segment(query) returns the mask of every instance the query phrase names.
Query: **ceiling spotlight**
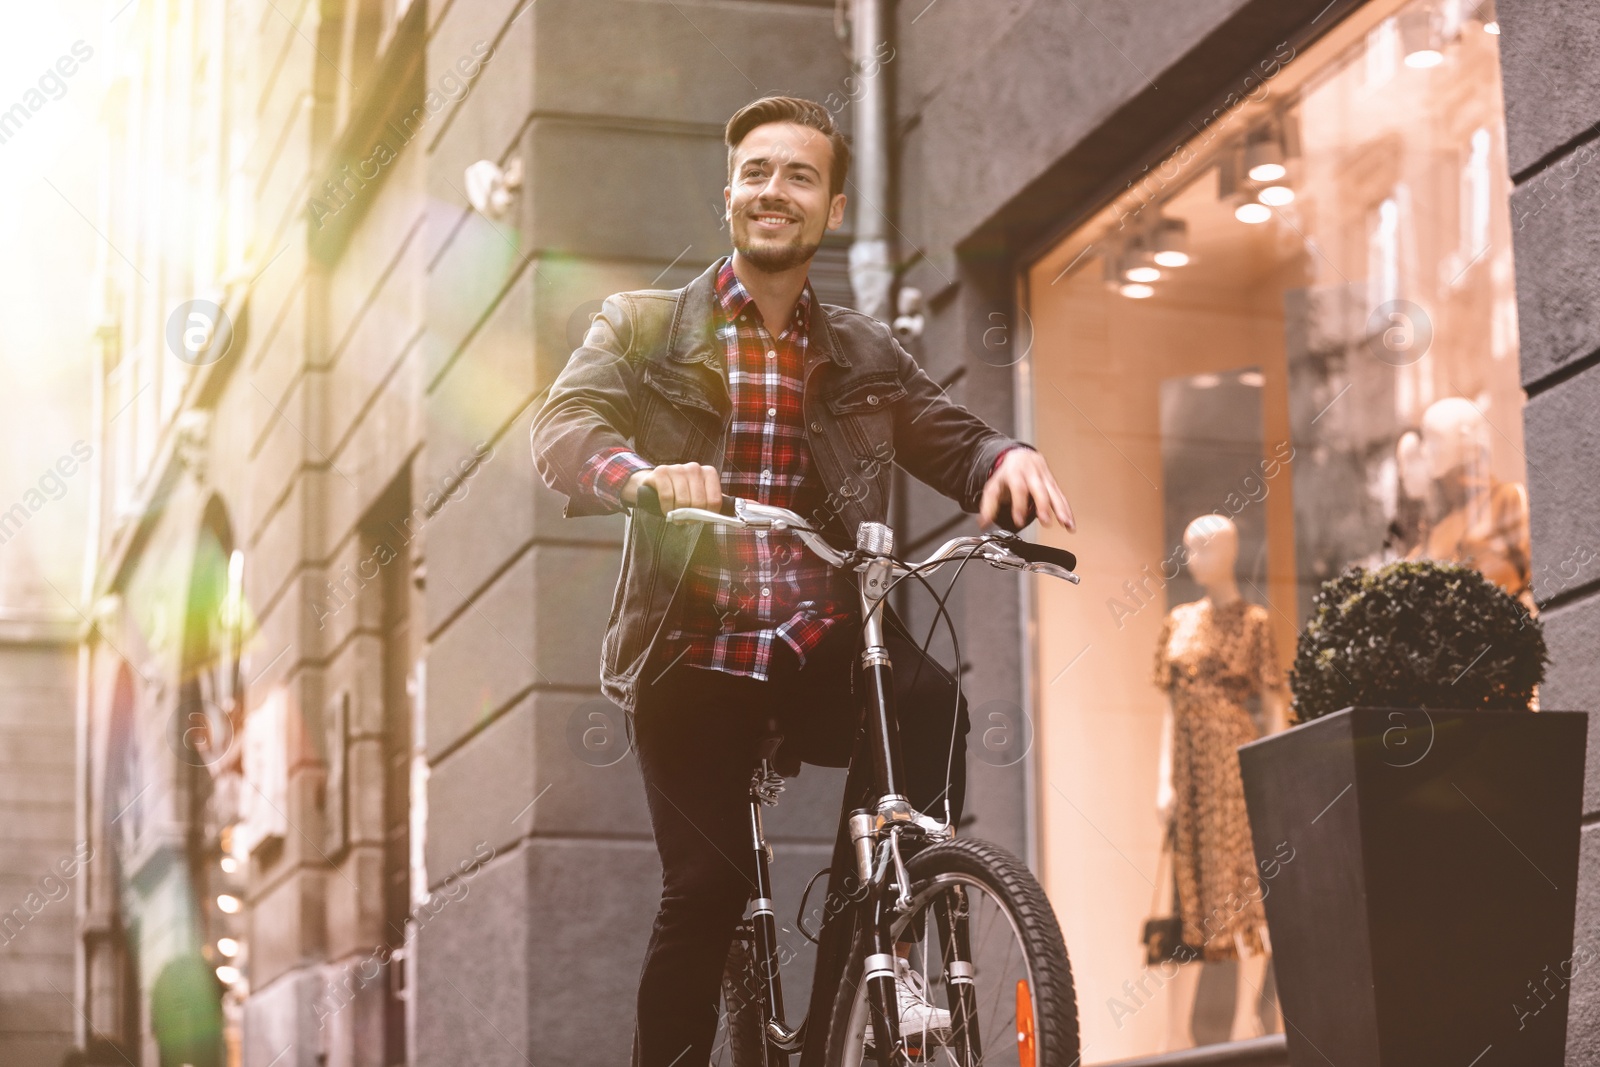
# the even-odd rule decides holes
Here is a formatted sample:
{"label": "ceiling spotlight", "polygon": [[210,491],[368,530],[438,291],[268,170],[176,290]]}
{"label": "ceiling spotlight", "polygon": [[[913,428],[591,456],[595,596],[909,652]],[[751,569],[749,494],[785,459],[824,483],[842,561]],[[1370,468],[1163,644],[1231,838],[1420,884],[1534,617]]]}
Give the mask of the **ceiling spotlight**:
{"label": "ceiling spotlight", "polygon": [[1153,260],[1158,266],[1168,268],[1180,268],[1191,262],[1188,250],[1188,228],[1185,220],[1173,218],[1161,218],[1158,223],[1155,231]]}
{"label": "ceiling spotlight", "polygon": [[1474,10],[1475,17],[1481,20],[1483,32],[1493,35],[1499,35],[1500,31],[1494,0],[1486,0]]}
{"label": "ceiling spotlight", "polygon": [[1276,137],[1269,134],[1250,141],[1245,148],[1245,164],[1247,175],[1251,180],[1259,182],[1272,182],[1283,178],[1287,174],[1282,145]]}
{"label": "ceiling spotlight", "polygon": [[225,985],[233,985],[239,982],[241,977],[241,973],[238,968],[230,965],[222,965],[215,969],[216,977]]}
{"label": "ceiling spotlight", "polygon": [[1443,43],[1441,27],[1435,13],[1427,6],[1403,12],[1399,18],[1399,28],[1405,65],[1414,69],[1426,69],[1439,65],[1443,60]]}
{"label": "ceiling spotlight", "polygon": [[221,858],[220,863],[221,869],[226,873],[232,874],[238,870],[238,863],[237,859],[230,855],[226,855]]}
{"label": "ceiling spotlight", "polygon": [[239,912],[241,908],[241,903],[238,898],[230,894],[221,894],[216,899],[217,906],[223,913],[232,914]]}
{"label": "ceiling spotlight", "polygon": [[1122,279],[1132,282],[1143,283],[1153,282],[1160,279],[1161,273],[1157,267],[1153,251],[1142,234],[1131,238],[1125,247],[1121,258],[1120,271]]}
{"label": "ceiling spotlight", "polygon": [[1263,204],[1273,207],[1280,207],[1295,201],[1295,191],[1287,185],[1270,185],[1258,191],[1258,200]]}
{"label": "ceiling spotlight", "polygon": [[1122,285],[1119,290],[1120,294],[1126,297],[1134,299],[1144,299],[1153,296],[1155,291],[1152,285],[1131,282]]}
{"label": "ceiling spotlight", "polygon": [[1264,204],[1257,202],[1246,202],[1239,205],[1235,210],[1235,216],[1239,221],[1249,224],[1258,224],[1266,222],[1272,215],[1271,209]]}
{"label": "ceiling spotlight", "polygon": [[238,941],[232,938],[224,937],[217,940],[217,948],[220,954],[226,957],[231,958],[237,955],[239,948]]}

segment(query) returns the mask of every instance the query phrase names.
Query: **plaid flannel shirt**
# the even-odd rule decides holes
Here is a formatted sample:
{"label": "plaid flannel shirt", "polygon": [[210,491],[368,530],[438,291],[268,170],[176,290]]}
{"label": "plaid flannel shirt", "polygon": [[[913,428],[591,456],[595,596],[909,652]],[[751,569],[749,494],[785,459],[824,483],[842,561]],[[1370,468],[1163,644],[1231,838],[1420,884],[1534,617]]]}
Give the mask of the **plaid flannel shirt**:
{"label": "plaid flannel shirt", "polygon": [[[788,645],[803,664],[833,625],[854,615],[853,607],[832,597],[837,588],[827,565],[810,552],[793,534],[711,527],[712,551],[699,551],[690,566],[685,598],[676,624],[666,636],[670,661],[766,680],[776,640]],[[730,257],[716,276],[715,294],[723,315],[715,333],[725,346],[733,415],[721,478],[724,493],[788,508],[799,507],[804,490],[817,491],[802,418],[803,375],[814,295],[808,282],[785,329],[775,339],[767,330],[751,296],[736,277]],[[653,466],[629,448],[603,450],[586,463],[577,486],[613,509],[621,508],[621,489],[632,475]],[[1015,445],[998,453],[990,469],[991,476],[999,466]]]}
{"label": "plaid flannel shirt", "polygon": [[[830,597],[835,588],[828,565],[811,553],[793,534],[712,526],[713,552],[698,551],[690,567],[682,609],[667,637],[669,658],[689,665],[766,680],[777,640],[789,645],[802,664],[834,624],[850,617],[851,609]],[[718,274],[714,290],[723,315],[715,333],[725,347],[733,414],[721,477],[724,493],[782,507],[795,508],[804,489],[816,489],[802,415],[802,389],[813,296],[808,282],[785,329],[773,338],[752,298],[736,276],[730,259]],[[614,448],[592,457],[579,479],[579,487],[615,508],[628,477],[652,466],[629,448]]]}

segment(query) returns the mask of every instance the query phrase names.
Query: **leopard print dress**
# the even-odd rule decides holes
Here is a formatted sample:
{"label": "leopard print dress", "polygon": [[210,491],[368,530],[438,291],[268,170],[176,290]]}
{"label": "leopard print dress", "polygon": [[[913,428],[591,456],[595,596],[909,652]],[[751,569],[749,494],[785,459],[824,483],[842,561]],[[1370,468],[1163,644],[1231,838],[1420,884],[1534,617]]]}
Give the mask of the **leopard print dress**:
{"label": "leopard print dress", "polygon": [[1205,598],[1173,608],[1166,619],[1157,648],[1154,682],[1169,694],[1173,711],[1174,865],[1185,941],[1207,961],[1237,959],[1240,944],[1251,954],[1263,951],[1262,933],[1266,924],[1236,749],[1259,735],[1245,702],[1254,694],[1283,687],[1283,673],[1275,652],[1267,609],[1241,599],[1219,609]]}

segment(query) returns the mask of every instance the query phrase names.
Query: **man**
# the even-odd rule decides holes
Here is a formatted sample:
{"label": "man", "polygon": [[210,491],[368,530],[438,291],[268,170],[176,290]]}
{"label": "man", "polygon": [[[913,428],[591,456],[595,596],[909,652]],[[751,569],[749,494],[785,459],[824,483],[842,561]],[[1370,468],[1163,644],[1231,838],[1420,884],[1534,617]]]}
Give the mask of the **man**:
{"label": "man", "polygon": [[[846,309],[819,304],[808,282],[808,267],[825,233],[843,223],[849,148],[821,105],[797,98],[767,97],[745,106],[726,125],[730,177],[724,194],[735,251],[681,290],[621,293],[608,298],[533,423],[533,455],[544,481],[569,497],[568,516],[613,512],[650,486],[664,508],[716,508],[724,493],[795,509],[851,544],[860,521],[886,521],[892,462],[991,522],[1007,507],[1017,527],[1035,510],[1041,522],[1073,528],[1072,512],[1043,458],[948,400],[881,323]],[[753,885],[746,800],[757,737],[771,720],[806,763],[847,765],[859,714],[850,690],[860,622],[851,576],[833,573],[791,535],[668,524],[636,512],[628,525],[623,565],[602,650],[602,691],[629,714],[663,872],[663,895],[641,975],[635,1055],[643,1067],[704,1066],[712,1049],[722,968]],[[963,743],[967,720],[952,678],[891,631],[909,797],[918,809],[959,820],[965,783]],[[904,1025],[936,1033],[950,1021],[902,965],[901,1012]]]}

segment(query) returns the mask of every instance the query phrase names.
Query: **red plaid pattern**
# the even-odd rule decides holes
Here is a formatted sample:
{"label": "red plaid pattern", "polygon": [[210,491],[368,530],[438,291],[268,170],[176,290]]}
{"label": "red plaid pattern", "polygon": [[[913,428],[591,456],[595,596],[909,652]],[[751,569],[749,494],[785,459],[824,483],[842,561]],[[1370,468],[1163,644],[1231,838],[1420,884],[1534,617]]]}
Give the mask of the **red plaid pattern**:
{"label": "red plaid pattern", "polygon": [[[766,680],[776,640],[784,641],[803,663],[833,625],[851,616],[847,607],[829,598],[834,587],[829,568],[790,533],[760,532],[717,526],[701,535],[713,537],[714,552],[697,552],[686,580],[687,589],[675,627],[666,635],[672,660],[699,667]],[[782,507],[796,507],[802,488],[816,489],[802,415],[803,380],[813,296],[808,283],[786,328],[774,339],[728,260],[718,273],[715,288],[723,319],[715,330],[725,349],[733,412],[722,474],[723,492]],[[631,450],[616,448],[593,457],[580,477],[579,485],[613,507],[620,506],[620,490],[632,474],[651,466]]]}

